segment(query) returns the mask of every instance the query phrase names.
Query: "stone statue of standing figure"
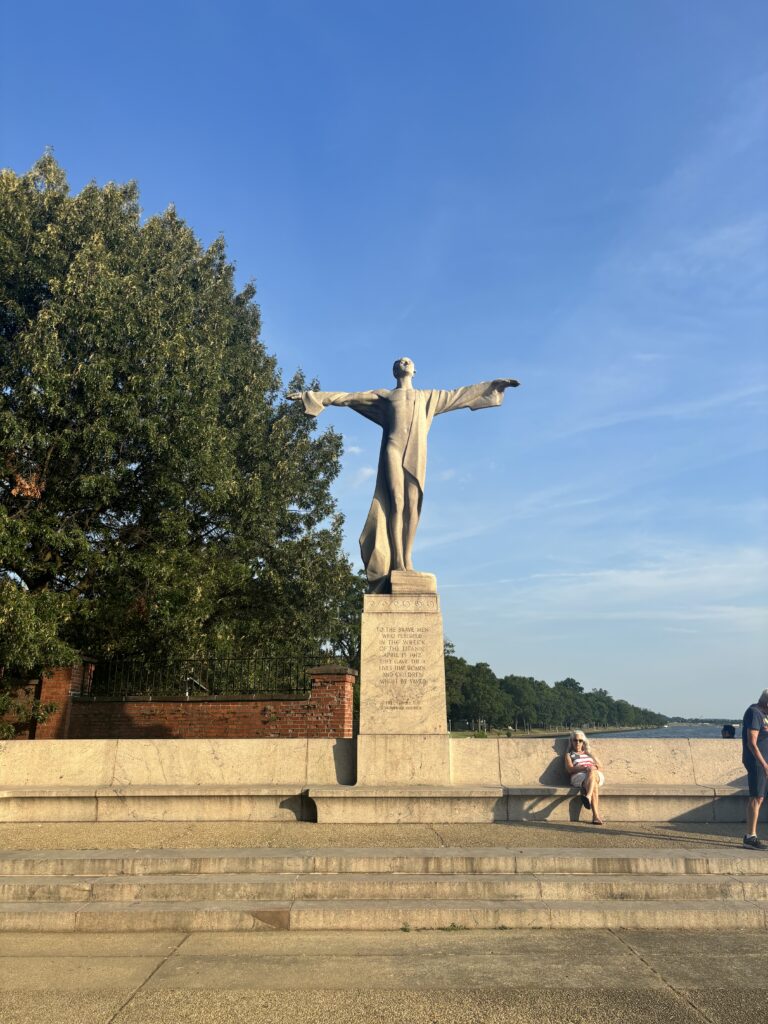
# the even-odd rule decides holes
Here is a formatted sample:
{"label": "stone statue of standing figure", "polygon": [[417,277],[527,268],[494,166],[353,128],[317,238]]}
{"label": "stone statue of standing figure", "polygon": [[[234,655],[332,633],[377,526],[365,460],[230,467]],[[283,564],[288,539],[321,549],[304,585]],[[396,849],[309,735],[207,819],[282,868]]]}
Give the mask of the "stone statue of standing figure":
{"label": "stone statue of standing figure", "polygon": [[360,539],[361,554],[372,592],[388,592],[390,573],[394,570],[413,571],[412,554],[414,540],[421,512],[426,471],[427,435],[434,416],[462,408],[474,410],[501,405],[505,388],[518,386],[519,382],[508,377],[450,390],[421,390],[413,388],[414,362],[404,357],[395,361],[393,368],[396,384],[393,390],[380,389],[360,392],[331,392],[315,391],[291,392],[286,396],[291,400],[302,401],[306,414],[316,416],[329,405],[349,407],[382,427],[382,438],[374,496]]}

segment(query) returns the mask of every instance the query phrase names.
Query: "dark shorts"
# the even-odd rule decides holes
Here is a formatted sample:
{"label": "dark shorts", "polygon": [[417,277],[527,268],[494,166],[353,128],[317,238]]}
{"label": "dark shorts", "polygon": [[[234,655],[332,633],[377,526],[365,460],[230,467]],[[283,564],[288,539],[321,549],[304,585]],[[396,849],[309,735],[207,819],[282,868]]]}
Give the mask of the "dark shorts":
{"label": "dark shorts", "polygon": [[748,788],[749,796],[753,798],[765,797],[768,790],[768,778],[761,764],[755,761],[751,766],[747,765]]}

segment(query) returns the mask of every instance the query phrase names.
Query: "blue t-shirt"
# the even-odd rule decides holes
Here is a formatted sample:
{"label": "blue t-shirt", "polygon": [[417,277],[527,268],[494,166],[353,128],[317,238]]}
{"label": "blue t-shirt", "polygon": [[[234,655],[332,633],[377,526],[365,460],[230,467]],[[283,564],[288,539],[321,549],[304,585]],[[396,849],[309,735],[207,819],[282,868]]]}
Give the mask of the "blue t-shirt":
{"label": "blue t-shirt", "polygon": [[742,762],[747,768],[754,767],[756,760],[752,751],[748,744],[748,730],[758,730],[757,746],[764,759],[768,761],[768,709],[755,704],[749,707],[744,715],[742,727],[742,743],[743,751]]}

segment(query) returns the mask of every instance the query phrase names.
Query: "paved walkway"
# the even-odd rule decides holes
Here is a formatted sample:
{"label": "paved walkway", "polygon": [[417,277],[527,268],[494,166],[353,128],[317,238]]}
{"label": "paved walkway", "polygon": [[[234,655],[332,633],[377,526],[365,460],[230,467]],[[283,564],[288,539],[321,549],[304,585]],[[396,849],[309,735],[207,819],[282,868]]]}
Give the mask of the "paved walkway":
{"label": "paved walkway", "polygon": [[387,1022],[409,1024],[539,1024],[730,1024],[736,1019],[762,1024],[768,1020],[768,983],[763,937],[747,932],[698,935],[672,932],[498,932],[182,934],[0,935],[0,1017],[4,1024],[247,1024]]}
{"label": "paved walkway", "polygon": [[300,822],[116,822],[78,823],[12,824],[0,823],[0,850],[168,848],[235,848],[240,847],[303,848],[354,847],[362,848],[439,847],[633,847],[644,848],[704,846],[723,849],[742,846],[743,826],[739,824],[659,823],[607,823],[603,828],[580,822],[418,825],[347,825]]}

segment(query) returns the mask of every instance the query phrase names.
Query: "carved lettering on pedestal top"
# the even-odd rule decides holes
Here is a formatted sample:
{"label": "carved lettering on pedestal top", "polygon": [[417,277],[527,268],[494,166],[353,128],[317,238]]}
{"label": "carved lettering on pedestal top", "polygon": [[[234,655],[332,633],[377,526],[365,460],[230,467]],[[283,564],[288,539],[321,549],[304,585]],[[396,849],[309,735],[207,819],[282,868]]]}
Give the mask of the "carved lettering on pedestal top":
{"label": "carved lettering on pedestal top", "polygon": [[407,596],[398,596],[370,594],[365,595],[364,608],[366,613],[417,612],[430,612],[435,613],[439,611],[437,595]]}

